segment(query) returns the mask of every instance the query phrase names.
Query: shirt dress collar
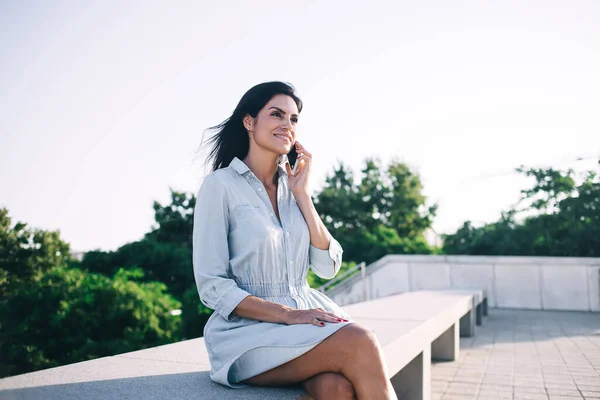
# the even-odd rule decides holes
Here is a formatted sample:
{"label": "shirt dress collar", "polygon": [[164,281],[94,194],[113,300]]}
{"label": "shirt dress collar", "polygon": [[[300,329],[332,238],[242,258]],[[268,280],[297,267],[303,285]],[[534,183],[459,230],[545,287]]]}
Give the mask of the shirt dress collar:
{"label": "shirt dress collar", "polygon": [[[233,168],[237,172],[241,175],[243,175],[250,171],[249,167],[241,160],[237,157],[234,157],[230,163],[229,166]],[[287,172],[284,166],[288,158],[284,157],[284,161],[278,165],[278,178],[280,178],[284,175],[287,175]]]}

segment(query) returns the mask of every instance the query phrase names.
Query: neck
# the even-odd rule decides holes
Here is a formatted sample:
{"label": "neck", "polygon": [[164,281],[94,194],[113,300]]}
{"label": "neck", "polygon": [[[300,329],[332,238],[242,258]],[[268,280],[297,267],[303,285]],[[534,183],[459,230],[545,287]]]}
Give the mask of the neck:
{"label": "neck", "polygon": [[277,183],[277,172],[278,168],[277,161],[278,155],[271,152],[259,152],[258,149],[250,149],[247,156],[245,157],[243,161],[260,181],[267,187]]}

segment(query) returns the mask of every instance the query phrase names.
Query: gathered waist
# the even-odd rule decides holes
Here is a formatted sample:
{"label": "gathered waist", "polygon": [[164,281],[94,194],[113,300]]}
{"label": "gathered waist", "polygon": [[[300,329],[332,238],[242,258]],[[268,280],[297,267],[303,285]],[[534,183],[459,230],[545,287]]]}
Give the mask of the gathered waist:
{"label": "gathered waist", "polygon": [[238,283],[238,286],[252,295],[258,297],[271,297],[294,296],[307,291],[311,288],[306,281],[296,281],[294,282],[272,283]]}

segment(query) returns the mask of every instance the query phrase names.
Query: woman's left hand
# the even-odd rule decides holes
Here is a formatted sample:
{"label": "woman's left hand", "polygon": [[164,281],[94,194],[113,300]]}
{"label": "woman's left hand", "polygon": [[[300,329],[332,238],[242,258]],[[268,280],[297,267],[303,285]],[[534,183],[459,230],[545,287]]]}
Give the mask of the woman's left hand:
{"label": "woman's left hand", "polygon": [[295,196],[309,195],[309,186],[310,170],[312,158],[312,154],[306,150],[306,149],[303,145],[296,141],[295,143],[298,155],[296,162],[298,166],[295,177],[292,173],[289,163],[285,164],[288,175],[288,183],[290,189]]}

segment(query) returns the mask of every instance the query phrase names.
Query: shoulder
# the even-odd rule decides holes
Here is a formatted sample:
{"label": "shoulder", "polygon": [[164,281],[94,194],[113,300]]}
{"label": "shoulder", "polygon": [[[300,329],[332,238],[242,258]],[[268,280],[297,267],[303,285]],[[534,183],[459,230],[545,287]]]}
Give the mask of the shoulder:
{"label": "shoulder", "polygon": [[200,193],[204,192],[213,194],[226,192],[232,187],[238,184],[236,181],[235,171],[234,171],[229,167],[225,167],[211,172],[206,175],[200,185],[199,192]]}

